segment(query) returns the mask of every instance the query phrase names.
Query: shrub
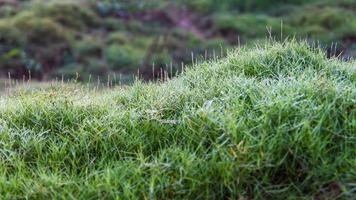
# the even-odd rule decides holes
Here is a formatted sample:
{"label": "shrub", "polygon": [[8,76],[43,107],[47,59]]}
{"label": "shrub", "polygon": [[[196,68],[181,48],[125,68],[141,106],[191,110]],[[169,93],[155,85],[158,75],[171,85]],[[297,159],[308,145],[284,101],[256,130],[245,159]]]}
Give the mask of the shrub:
{"label": "shrub", "polygon": [[5,46],[16,47],[21,46],[25,41],[25,36],[23,32],[15,27],[14,26],[13,21],[8,19],[4,19],[0,20],[0,38],[1,46]]}
{"label": "shrub", "polygon": [[44,74],[54,68],[58,67],[61,63],[62,57],[68,49],[69,45],[68,46],[69,41],[72,37],[72,35],[60,25],[48,18],[43,18],[37,17],[33,12],[23,12],[12,18],[0,20],[0,31],[1,51],[5,53],[10,53],[18,50],[22,56],[8,60],[2,64],[7,66],[10,71],[17,71],[20,79],[23,75],[27,75],[28,71],[32,71],[34,77],[41,77],[43,72]]}
{"label": "shrub", "polygon": [[114,32],[110,34],[109,34],[108,38],[106,42],[108,44],[113,44],[113,43],[117,44],[121,44],[121,45],[126,43],[130,43],[129,38],[127,33],[120,31],[122,32]]}
{"label": "shrub", "polygon": [[82,39],[81,40],[73,42],[74,43],[72,46],[72,51],[75,56],[78,60],[84,60],[87,58],[92,58],[94,57],[99,58],[102,56],[102,52],[103,46],[102,41],[100,41],[100,39],[93,37],[86,37]]}
{"label": "shrub", "polygon": [[330,7],[321,5],[319,6],[314,6],[306,7],[290,16],[287,22],[291,24],[291,26],[296,26],[301,27],[297,30],[299,34],[306,34],[310,36],[314,39],[317,39],[323,42],[334,42],[339,41],[347,35],[356,35],[355,29],[356,25],[355,15],[349,11]]}
{"label": "shrub", "polygon": [[[237,41],[237,37],[240,36],[242,40],[246,41],[249,39],[260,38],[264,38],[268,33],[268,29],[271,29],[271,34],[278,37],[281,33],[281,20],[271,17],[265,15],[247,14],[241,15],[224,15],[216,16],[215,21],[215,25],[217,30],[222,36],[226,38],[233,37],[234,40]],[[283,32],[287,35],[293,35],[293,29],[287,24],[283,24]]]}
{"label": "shrub", "polygon": [[233,10],[238,11],[246,12],[247,11],[252,11],[267,10],[274,7],[274,6],[278,6],[287,4],[300,4],[308,2],[316,2],[319,0],[262,0],[237,0],[239,1],[233,0],[220,1],[218,0],[198,0],[194,1],[186,0],[178,0],[179,4],[186,5],[193,9],[203,13],[215,12],[228,10],[229,11]]}
{"label": "shrub", "polygon": [[52,73],[52,77],[55,78],[62,78],[62,77],[66,80],[70,79],[74,79],[78,78],[79,74],[83,73],[84,69],[84,66],[81,64],[75,63],[72,63],[65,65],[62,67],[57,69],[53,72]]}
{"label": "shrub", "polygon": [[317,25],[321,26],[326,29],[330,30],[339,28],[341,26],[346,23],[349,23],[345,20],[350,19],[352,19],[352,14],[346,11],[340,9],[328,7],[324,7],[320,8],[316,7],[308,7],[304,9],[303,10],[303,11],[296,12],[292,17],[291,21],[294,25],[303,26]]}
{"label": "shrub", "polygon": [[37,4],[33,9],[35,14],[39,17],[44,17],[49,18],[67,28],[71,28],[77,30],[81,30],[94,26],[98,23],[98,17],[88,8],[82,5],[73,3],[55,3],[53,4]]}
{"label": "shrub", "polygon": [[13,16],[17,14],[18,12],[18,8],[17,10],[14,6],[8,5],[1,5],[0,8],[0,17],[5,18]]}
{"label": "shrub", "polygon": [[86,74],[86,79],[83,80],[88,80],[89,78],[90,75],[92,79],[93,80],[97,79],[98,76],[106,78],[110,71],[110,70],[107,65],[103,61],[96,59],[91,59],[89,60],[84,73]]}
{"label": "shrub", "polygon": [[126,29],[125,23],[121,20],[116,18],[110,17],[108,17],[104,19],[103,20],[101,23],[104,28],[109,31],[119,31],[117,30],[121,31]]}
{"label": "shrub", "polygon": [[138,68],[140,67],[140,64],[144,55],[139,55],[138,56],[139,52],[133,48],[129,46],[125,46],[114,44],[109,46],[108,47],[105,52],[108,63],[112,69],[119,70],[128,70]]}
{"label": "shrub", "polygon": [[98,77],[106,77],[109,72],[108,68],[106,67],[104,63],[99,63],[101,62],[96,59],[87,59],[85,63],[70,63],[54,71],[51,75],[54,78],[62,78],[62,77],[66,80],[71,80],[82,81],[83,83],[87,83],[90,81],[91,83],[96,82]]}
{"label": "shrub", "polygon": [[39,46],[48,47],[49,44],[54,45],[57,43],[66,43],[68,34],[64,28],[55,22],[48,18],[37,17],[31,13],[22,13],[22,14],[13,19],[13,26],[15,27],[25,35],[26,40],[25,42],[31,46]]}
{"label": "shrub", "polygon": [[61,26],[55,22],[47,18],[39,18],[35,16],[31,13],[25,13],[21,15],[14,18],[14,25],[23,35],[25,39],[24,46],[24,50],[30,55],[35,58],[38,62],[42,63],[46,71],[50,70],[58,66],[61,62],[61,58],[64,52],[68,50],[69,46],[69,42],[71,35]]}

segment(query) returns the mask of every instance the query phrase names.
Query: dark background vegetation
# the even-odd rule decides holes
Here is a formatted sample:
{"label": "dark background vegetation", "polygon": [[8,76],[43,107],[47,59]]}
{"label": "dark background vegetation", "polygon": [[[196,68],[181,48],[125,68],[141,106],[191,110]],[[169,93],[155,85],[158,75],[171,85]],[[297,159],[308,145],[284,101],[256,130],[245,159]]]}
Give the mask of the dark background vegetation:
{"label": "dark background vegetation", "polygon": [[224,0],[188,0],[166,1],[162,0],[136,1],[113,0],[103,1],[90,0],[86,1],[60,1],[0,0],[0,77],[7,78],[10,73],[11,78],[26,79],[50,80],[57,77],[72,78],[85,81],[99,77],[103,80],[110,75],[114,76],[122,74],[123,79],[130,79],[134,73],[139,73],[148,78],[160,76],[160,69],[174,73],[180,70],[182,63],[187,64],[192,63],[192,55],[196,58],[202,59],[206,57],[219,56],[224,54],[224,50],[240,44],[251,45],[260,40],[264,40],[269,35],[277,39],[288,37],[306,38],[311,41],[317,41],[331,53],[341,54],[343,58],[354,57],[356,53],[356,0]]}

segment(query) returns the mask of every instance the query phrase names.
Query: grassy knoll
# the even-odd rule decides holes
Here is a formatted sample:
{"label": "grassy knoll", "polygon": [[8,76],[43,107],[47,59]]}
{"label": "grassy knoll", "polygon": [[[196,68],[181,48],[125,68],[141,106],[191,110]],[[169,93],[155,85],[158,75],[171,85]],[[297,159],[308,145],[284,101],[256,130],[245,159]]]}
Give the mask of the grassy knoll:
{"label": "grassy knoll", "polygon": [[354,61],[345,62],[333,58],[328,60],[323,51],[309,47],[305,43],[289,42],[282,44],[268,44],[250,49],[241,49],[230,52],[226,58],[203,63],[185,71],[182,75],[167,82],[146,84],[137,82],[133,86],[100,92],[89,92],[85,90],[58,88],[30,93],[19,93],[0,99],[0,195],[3,199],[177,199],[351,199],[356,195],[356,66]]}

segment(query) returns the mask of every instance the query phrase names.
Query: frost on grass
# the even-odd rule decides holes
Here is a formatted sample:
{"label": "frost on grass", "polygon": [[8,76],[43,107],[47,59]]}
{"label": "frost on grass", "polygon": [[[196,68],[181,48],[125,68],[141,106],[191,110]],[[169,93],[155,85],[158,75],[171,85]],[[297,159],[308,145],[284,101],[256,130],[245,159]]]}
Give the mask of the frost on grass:
{"label": "frost on grass", "polygon": [[72,91],[68,89],[21,94],[1,100],[0,121],[0,194],[2,198],[57,199],[75,198],[80,199],[96,198],[111,199],[227,199],[338,198],[351,199],[355,195],[356,167],[356,87],[356,66],[354,61],[343,62],[335,58],[326,58],[324,51],[294,41],[281,44],[276,43],[250,49],[239,49],[231,52],[227,58],[203,63],[198,65],[176,78],[161,84],[146,84],[139,82],[130,87],[102,92]]}

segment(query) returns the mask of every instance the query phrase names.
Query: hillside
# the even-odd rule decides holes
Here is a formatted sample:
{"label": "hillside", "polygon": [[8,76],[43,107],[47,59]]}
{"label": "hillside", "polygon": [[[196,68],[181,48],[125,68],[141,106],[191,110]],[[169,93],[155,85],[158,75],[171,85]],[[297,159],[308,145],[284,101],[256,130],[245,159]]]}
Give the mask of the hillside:
{"label": "hillside", "polygon": [[[277,39],[288,37],[306,38],[312,41],[318,41],[327,49],[329,54],[340,54],[346,58],[356,56],[356,0],[236,0],[219,1],[215,0],[151,0],[147,1],[137,0],[112,0],[108,1],[90,0],[0,0],[0,78],[7,78],[9,73],[13,79],[34,79],[48,81],[56,78],[75,79],[85,82],[99,78],[104,81],[109,75],[113,76],[121,74],[125,82],[130,82],[133,74],[139,72],[147,79],[158,78],[160,69],[166,70],[179,71],[182,63],[191,64],[193,54],[194,59],[210,58],[215,56],[226,56],[220,49],[232,48],[239,45],[252,45],[256,42],[263,41],[268,35]],[[153,66],[156,70],[152,76]]]}
{"label": "hillside", "polygon": [[341,61],[335,58],[327,58],[325,52],[302,43],[292,42],[265,44],[258,47],[237,49],[229,52],[226,58],[205,62],[188,69],[178,77],[164,82],[148,84],[137,82],[132,86],[107,90],[100,92],[68,87],[54,87],[50,90],[15,94],[0,99],[0,199],[208,199],[336,199],[352,199],[356,194],[356,142],[355,138],[356,128],[356,65],[354,61]]}

